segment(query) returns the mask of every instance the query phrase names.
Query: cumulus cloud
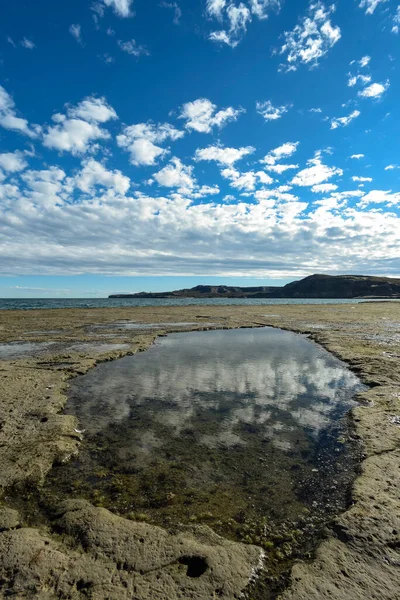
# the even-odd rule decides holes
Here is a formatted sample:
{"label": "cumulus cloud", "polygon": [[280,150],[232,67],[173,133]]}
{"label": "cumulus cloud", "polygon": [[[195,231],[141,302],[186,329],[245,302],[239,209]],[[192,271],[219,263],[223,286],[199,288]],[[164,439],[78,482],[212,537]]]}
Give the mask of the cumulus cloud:
{"label": "cumulus cloud", "polygon": [[[138,191],[118,193],[118,180],[97,168],[85,173],[98,173],[86,185],[77,202],[77,182],[89,161],[84,161],[81,171],[70,176],[57,166],[14,174],[15,185],[0,184],[0,217],[2,225],[1,275],[20,275],[40,272],[45,275],[86,273],[114,275],[156,275],[181,274],[267,277],[300,276],[311,272],[326,271],[333,272],[398,273],[398,249],[400,241],[400,219],[395,212],[383,212],[380,208],[399,204],[399,192],[375,190],[366,194],[361,190],[333,192],[330,204],[300,202],[284,185],[274,189],[258,189],[243,193],[251,195],[252,202],[240,201],[234,193],[226,203],[191,201],[195,194],[216,192],[215,186],[205,189],[193,187],[186,192],[180,191],[183,186],[192,186],[193,176],[191,169],[174,159],[170,164],[171,170],[157,176],[166,195],[149,195]],[[351,207],[346,207],[346,198],[354,199]],[[337,210],[338,203],[343,203],[341,210]],[[218,246],[209,242],[218,239]]]}
{"label": "cumulus cloud", "polygon": [[274,10],[279,11],[282,4],[282,0],[249,0],[251,12],[261,20],[268,18],[269,12],[274,9]]}
{"label": "cumulus cloud", "polygon": [[359,4],[360,9],[361,8],[365,8],[366,15],[367,14],[373,14],[378,6],[379,5],[384,3],[388,0],[361,0]]}
{"label": "cumulus cloud", "polygon": [[92,144],[94,141],[110,139],[110,135],[106,130],[102,129],[96,124],[77,119],[65,119],[62,123],[49,128],[43,139],[43,144],[48,148],[55,149],[61,152],[69,152],[74,155],[78,155],[87,152],[93,147]]}
{"label": "cumulus cloud", "polygon": [[271,101],[267,101],[263,102],[256,102],[256,108],[257,112],[267,121],[280,119],[283,115],[283,114],[287,113],[291,105],[287,105],[279,106],[274,107]]}
{"label": "cumulus cloud", "polygon": [[184,136],[184,132],[178,130],[169,123],[159,124],[149,123],[141,123],[125,127],[120,135],[117,136],[117,145],[130,153],[130,161],[134,166],[147,165],[155,165],[158,159],[163,157],[170,151],[158,145],[168,140],[175,141]]}
{"label": "cumulus cloud", "polygon": [[391,164],[385,167],[385,171],[397,169],[400,169],[400,166],[399,165]]}
{"label": "cumulus cloud", "polygon": [[81,32],[81,25],[79,24],[71,24],[69,28],[69,31],[72,36],[76,39],[79,44],[82,44],[83,42]]}
{"label": "cumulus cloud", "polygon": [[210,33],[208,37],[209,40],[217,43],[229,45],[231,48],[235,48],[239,43],[239,40],[236,40],[230,36],[229,35],[226,31],[222,30],[218,31],[215,31]]}
{"label": "cumulus cloud", "polygon": [[367,182],[371,182],[374,180],[370,177],[356,176],[352,176],[352,180],[355,182],[360,182],[362,183]]}
{"label": "cumulus cloud", "polygon": [[86,193],[92,192],[94,187],[97,186],[112,189],[117,193],[124,195],[130,188],[130,178],[124,175],[118,170],[111,171],[106,169],[104,165],[93,159],[89,159],[83,163],[83,168],[75,177],[73,181],[75,186],[80,190]]}
{"label": "cumulus cloud", "polygon": [[27,162],[23,153],[19,151],[12,152],[4,153],[0,153],[0,169],[7,172],[11,173],[15,173],[24,170],[27,166]]}
{"label": "cumulus cloud", "polygon": [[329,193],[334,191],[338,189],[338,187],[336,184],[328,183],[324,183],[320,184],[317,184],[313,186],[312,186],[311,190],[315,193]]}
{"label": "cumulus cloud", "polygon": [[201,149],[197,149],[194,158],[195,161],[215,161],[221,165],[227,165],[231,166],[238,161],[255,151],[255,148],[251,147],[243,147],[239,148],[216,146],[211,146]]}
{"label": "cumulus cloud", "polygon": [[339,176],[343,175],[343,170],[335,167],[330,167],[324,164],[321,159],[320,153],[316,153],[315,157],[307,161],[308,167],[302,170],[296,174],[291,183],[302,187],[313,186],[323,183],[335,176]]}
{"label": "cumulus cloud", "polygon": [[353,112],[346,116],[337,118],[333,118],[331,121],[331,129],[334,130],[340,127],[343,127],[349,125],[352,121],[360,116],[361,112],[358,110],[354,110]]}
{"label": "cumulus cloud", "polygon": [[286,142],[280,146],[270,151],[260,162],[264,163],[267,165],[272,166],[276,164],[280,160],[292,156],[297,150],[299,142]]}
{"label": "cumulus cloud", "polygon": [[38,125],[30,125],[26,119],[17,116],[17,114],[14,101],[10,94],[0,85],[0,126],[6,129],[18,132],[33,138],[37,137],[40,133],[41,129]]}
{"label": "cumulus cloud", "polygon": [[308,15],[302,18],[292,31],[284,32],[285,41],[280,50],[280,55],[286,55],[287,64],[283,68],[289,71],[296,71],[300,63],[314,67],[318,64],[319,59],[326,55],[331,48],[341,39],[341,29],[337,26],[332,26],[330,18],[335,10],[335,4],[326,8],[323,2],[317,1],[310,4],[308,11]]}
{"label": "cumulus cloud", "polygon": [[349,87],[353,87],[359,82],[364,85],[365,85],[371,82],[371,76],[369,75],[364,75],[360,74],[356,75],[351,75],[350,73],[349,77],[348,84]]}
{"label": "cumulus cloud", "polygon": [[223,16],[223,12],[227,4],[227,0],[206,0],[206,11],[207,13],[210,17],[214,17],[221,20]]}
{"label": "cumulus cloud", "polygon": [[279,11],[281,4],[281,0],[247,0],[238,4],[224,0],[207,0],[206,5],[206,13],[209,18],[217,20],[220,24],[225,23],[225,28],[210,33],[208,37],[211,41],[218,43],[225,44],[233,48],[237,46],[246,32],[248,25],[252,20],[253,16],[261,20],[263,20],[267,18],[271,10]]}
{"label": "cumulus cloud", "polygon": [[363,154],[354,154],[349,157],[352,159],[359,160],[365,157],[365,155]]}
{"label": "cumulus cloud", "polygon": [[273,165],[269,165],[265,167],[268,170],[272,172],[277,174],[281,174],[289,170],[292,170],[300,167],[299,166],[298,164],[275,164]]}
{"label": "cumulus cloud", "polygon": [[131,17],[133,14],[132,10],[133,0],[102,0],[101,4],[107,7],[111,7],[116,14],[120,17],[125,18]]}
{"label": "cumulus cloud", "polygon": [[76,118],[85,120],[89,122],[104,123],[110,120],[117,119],[117,114],[113,108],[107,103],[104,97],[97,98],[95,97],[88,97],[82,101],[75,107],[68,107],[68,116],[72,118]]}
{"label": "cumulus cloud", "polygon": [[193,166],[185,166],[180,159],[175,157],[171,159],[170,163],[158,172],[154,174],[154,178],[159,185],[171,188],[178,188],[183,193],[188,190],[190,191],[195,187],[196,182],[192,175],[193,171]]}
{"label": "cumulus cloud", "polygon": [[392,192],[392,190],[372,190],[362,197],[360,204],[360,206],[364,207],[370,204],[385,204],[389,206],[394,206],[400,204],[400,192]]}
{"label": "cumulus cloud", "polygon": [[209,100],[204,98],[200,98],[192,102],[188,102],[182,106],[182,110],[179,118],[186,121],[185,128],[203,133],[210,133],[214,127],[221,128],[230,122],[235,121],[244,110],[242,109],[235,109],[231,107],[221,110],[217,110],[217,106]]}
{"label": "cumulus cloud", "polygon": [[379,83],[374,83],[370,85],[364,89],[358,92],[358,96],[365,98],[379,98],[386,92],[390,85],[389,80],[383,84]]}
{"label": "cumulus cloud", "polygon": [[251,192],[255,190],[257,185],[261,184],[264,185],[268,185],[272,184],[274,180],[269,175],[262,171],[254,172],[255,171],[241,172],[231,167],[221,170],[221,176],[230,181],[230,185],[231,187],[242,191]]}
{"label": "cumulus cloud", "polygon": [[364,68],[368,66],[371,60],[371,57],[367,55],[364,55],[360,60],[358,64],[360,65],[360,67]]}
{"label": "cumulus cloud", "polygon": [[48,127],[47,131],[43,137],[43,143],[46,147],[57,150],[61,152],[69,152],[74,155],[82,154],[96,149],[94,142],[109,139],[110,135],[108,131],[100,127],[99,123],[103,124],[107,121],[118,118],[113,108],[109,106],[104,98],[100,98],[88,97],[75,107],[67,105],[67,114],[56,113],[52,118],[56,125]]}
{"label": "cumulus cloud", "polygon": [[131,55],[136,57],[145,56],[149,56],[150,54],[149,50],[144,46],[138,45],[135,39],[123,42],[119,39],[118,44],[121,50]]}

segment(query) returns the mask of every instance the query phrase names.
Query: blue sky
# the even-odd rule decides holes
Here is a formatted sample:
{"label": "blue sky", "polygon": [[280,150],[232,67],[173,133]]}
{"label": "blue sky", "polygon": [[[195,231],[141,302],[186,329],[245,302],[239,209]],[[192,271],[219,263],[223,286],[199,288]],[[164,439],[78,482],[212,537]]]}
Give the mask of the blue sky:
{"label": "blue sky", "polygon": [[100,296],[117,291],[161,290],[212,282],[247,285],[282,283],[317,272],[400,276],[400,194],[399,117],[400,3],[392,0],[339,0],[335,3],[299,0],[72,0],[63,3],[17,1],[1,4],[0,41],[0,296]]}

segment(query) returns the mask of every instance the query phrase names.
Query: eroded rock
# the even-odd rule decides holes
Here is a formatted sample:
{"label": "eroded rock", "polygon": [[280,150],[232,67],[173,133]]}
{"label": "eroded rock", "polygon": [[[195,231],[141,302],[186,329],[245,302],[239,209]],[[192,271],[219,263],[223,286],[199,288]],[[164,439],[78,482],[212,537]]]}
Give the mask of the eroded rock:
{"label": "eroded rock", "polygon": [[78,598],[86,596],[96,599],[203,600],[216,597],[231,599],[238,598],[261,564],[262,552],[258,547],[231,542],[220,537],[207,527],[193,527],[177,533],[170,533],[160,528],[148,524],[131,522],[114,515],[105,509],[97,508],[82,500],[66,502],[56,523],[56,528],[63,541],[56,541],[50,536],[29,527],[0,534],[0,553],[2,560],[0,567],[0,590],[6,596],[8,588],[16,597],[53,598]]}

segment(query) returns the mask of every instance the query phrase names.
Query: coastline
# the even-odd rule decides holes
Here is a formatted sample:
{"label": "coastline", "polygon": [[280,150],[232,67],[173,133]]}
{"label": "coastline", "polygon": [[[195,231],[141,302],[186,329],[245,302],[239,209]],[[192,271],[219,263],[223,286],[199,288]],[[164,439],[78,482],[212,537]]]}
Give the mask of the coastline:
{"label": "coastline", "polygon": [[[398,371],[398,359],[400,355],[400,303],[385,302],[338,305],[215,306],[211,305],[82,309],[59,309],[31,311],[0,311],[0,343],[19,341],[38,343],[52,341],[57,343],[37,356],[14,358],[0,363],[3,396],[0,401],[1,412],[5,415],[0,432],[1,488],[13,485],[36,485],[42,481],[54,462],[63,461],[78,451],[82,435],[74,419],[60,413],[66,401],[65,395],[68,379],[85,372],[103,360],[110,360],[148,348],[158,336],[169,332],[202,329],[271,326],[305,334],[347,363],[371,389],[361,395],[366,403],[352,410],[355,429],[364,447],[362,470],[354,485],[352,507],[338,518],[329,536],[319,546],[315,560],[310,563],[297,563],[293,569],[290,587],[281,596],[286,599],[327,598],[376,598],[389,600],[400,596],[399,553],[400,507],[398,462],[400,457],[400,429],[395,418],[400,414],[400,375]],[[141,330],[107,331],[105,339],[101,330],[93,330],[92,325],[105,325],[125,318],[140,323],[163,323],[163,327]],[[8,512],[9,524],[0,528],[11,538],[21,538],[25,528],[16,529],[17,515]],[[91,344],[106,342],[110,344],[129,344],[127,348],[110,348],[99,354]],[[166,326],[168,322],[197,323],[186,327]],[[81,350],[74,348],[77,343],[87,344]]]}

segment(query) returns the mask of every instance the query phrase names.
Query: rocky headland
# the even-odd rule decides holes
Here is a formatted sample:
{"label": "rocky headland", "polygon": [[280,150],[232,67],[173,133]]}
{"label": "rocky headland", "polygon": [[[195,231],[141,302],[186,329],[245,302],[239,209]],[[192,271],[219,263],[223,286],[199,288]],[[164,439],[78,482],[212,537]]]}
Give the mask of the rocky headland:
{"label": "rocky headland", "polygon": [[132,294],[114,294],[108,297],[113,298],[241,298],[308,298],[329,299],[382,298],[400,298],[400,279],[381,277],[351,275],[335,276],[316,274],[297,281],[292,282],[282,287],[265,286],[261,287],[244,287],[220,285],[199,285],[192,288],[166,292],[143,292]]}

